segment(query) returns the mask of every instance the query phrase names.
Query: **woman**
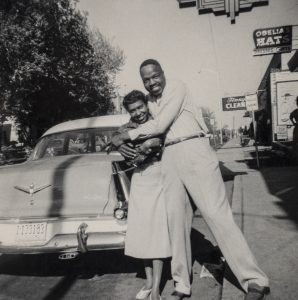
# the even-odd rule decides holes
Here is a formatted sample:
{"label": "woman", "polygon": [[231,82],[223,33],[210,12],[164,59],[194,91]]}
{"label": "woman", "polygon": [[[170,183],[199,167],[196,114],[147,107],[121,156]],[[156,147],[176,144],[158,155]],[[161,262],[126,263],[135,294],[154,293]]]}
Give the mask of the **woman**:
{"label": "woman", "polygon": [[[136,299],[144,299],[148,297],[153,300],[160,300],[160,283],[163,269],[164,259],[171,256],[170,244],[167,221],[163,191],[162,184],[160,156],[161,158],[162,138],[153,138],[147,140],[141,144],[133,146],[137,149],[138,155],[128,163],[136,166],[132,177],[129,200],[127,231],[125,246],[125,254],[136,258],[143,259],[145,267],[146,278],[146,282],[144,286],[136,295]],[[131,117],[129,122],[121,127],[119,132],[123,132],[135,128],[144,123],[151,118],[149,114],[146,97],[142,92],[134,90],[124,97],[123,104]],[[145,151],[150,145],[150,149]]]}

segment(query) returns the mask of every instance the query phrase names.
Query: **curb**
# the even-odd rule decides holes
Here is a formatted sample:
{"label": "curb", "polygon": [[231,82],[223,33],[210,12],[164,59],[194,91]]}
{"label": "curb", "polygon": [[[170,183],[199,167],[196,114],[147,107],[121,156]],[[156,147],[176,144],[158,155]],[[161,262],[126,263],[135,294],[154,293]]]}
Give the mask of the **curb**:
{"label": "curb", "polygon": [[[234,179],[234,185],[233,190],[232,201],[231,206],[235,221],[243,233],[243,230],[243,193],[243,175],[236,175]],[[226,278],[229,278],[231,273],[225,262],[223,283],[222,286],[222,293],[221,300],[238,300],[243,299],[244,295],[243,292],[229,282]]]}
{"label": "curb", "polygon": [[[239,218],[235,219],[235,221],[242,231],[243,231],[243,206],[243,175],[236,175],[234,179],[234,185],[233,190],[232,201],[231,205],[233,214],[241,216],[241,220],[236,220]],[[239,223],[236,221],[242,221]]]}

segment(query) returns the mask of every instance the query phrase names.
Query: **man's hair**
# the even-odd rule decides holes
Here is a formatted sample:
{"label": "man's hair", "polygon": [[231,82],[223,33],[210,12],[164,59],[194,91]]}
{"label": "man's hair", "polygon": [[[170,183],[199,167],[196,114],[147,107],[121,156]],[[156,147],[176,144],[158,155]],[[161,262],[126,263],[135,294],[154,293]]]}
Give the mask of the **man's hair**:
{"label": "man's hair", "polygon": [[140,67],[139,71],[140,70],[145,66],[150,65],[154,65],[158,67],[162,70],[162,68],[160,64],[157,60],[153,59],[147,59],[141,63]]}
{"label": "man's hair", "polygon": [[134,103],[140,100],[147,104],[148,100],[144,93],[138,90],[133,90],[124,97],[123,101],[123,105],[127,111],[129,105]]}

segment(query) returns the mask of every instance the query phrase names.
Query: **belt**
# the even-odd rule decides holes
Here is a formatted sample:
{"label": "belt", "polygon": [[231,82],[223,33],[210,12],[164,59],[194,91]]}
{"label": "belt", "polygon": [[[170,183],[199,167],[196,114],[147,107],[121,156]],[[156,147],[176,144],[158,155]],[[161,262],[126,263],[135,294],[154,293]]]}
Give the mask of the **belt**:
{"label": "belt", "polygon": [[165,143],[165,147],[173,145],[184,141],[196,138],[204,138],[209,136],[202,132],[200,133],[199,133],[191,135],[178,138],[175,139],[167,142]]}

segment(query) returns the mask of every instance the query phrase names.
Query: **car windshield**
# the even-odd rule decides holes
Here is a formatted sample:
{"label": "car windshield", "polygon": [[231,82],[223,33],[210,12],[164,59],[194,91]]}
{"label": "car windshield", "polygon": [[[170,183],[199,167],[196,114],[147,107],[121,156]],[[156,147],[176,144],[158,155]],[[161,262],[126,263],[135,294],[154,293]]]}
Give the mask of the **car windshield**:
{"label": "car windshield", "polygon": [[104,152],[108,142],[110,140],[117,128],[95,128],[91,129],[76,130],[67,132],[63,132],[43,137],[37,144],[35,148],[31,157],[34,160],[64,155],[83,154],[93,153],[97,152]]}

